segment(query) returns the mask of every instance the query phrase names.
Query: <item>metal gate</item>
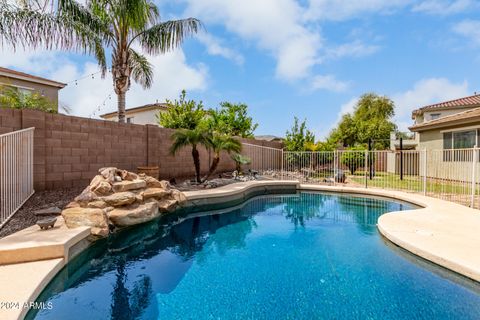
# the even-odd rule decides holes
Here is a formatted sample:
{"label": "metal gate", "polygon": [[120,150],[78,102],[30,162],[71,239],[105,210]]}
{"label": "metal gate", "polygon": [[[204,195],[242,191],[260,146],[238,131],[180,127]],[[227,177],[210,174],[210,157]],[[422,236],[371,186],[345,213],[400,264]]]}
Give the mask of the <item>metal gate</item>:
{"label": "metal gate", "polygon": [[0,228],[6,223],[34,192],[33,185],[33,150],[34,128],[29,128],[22,130],[16,131],[0,135]]}

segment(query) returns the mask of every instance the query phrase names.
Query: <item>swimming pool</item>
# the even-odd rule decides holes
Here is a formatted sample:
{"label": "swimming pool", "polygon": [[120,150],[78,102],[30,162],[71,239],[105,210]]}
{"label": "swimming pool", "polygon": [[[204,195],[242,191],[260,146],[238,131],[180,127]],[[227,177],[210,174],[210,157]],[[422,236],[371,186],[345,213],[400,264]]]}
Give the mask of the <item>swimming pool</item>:
{"label": "swimming pool", "polygon": [[38,301],[51,302],[52,309],[29,313],[27,318],[48,319],[287,319],[478,319],[480,315],[480,291],[478,285],[422,261],[391,245],[380,236],[376,227],[377,217],[386,212],[413,209],[412,205],[382,199],[333,194],[301,192],[289,195],[268,195],[251,199],[237,207],[213,212],[173,215],[120,233],[111,239],[99,242],[72,261],[61,271],[43,292]]}

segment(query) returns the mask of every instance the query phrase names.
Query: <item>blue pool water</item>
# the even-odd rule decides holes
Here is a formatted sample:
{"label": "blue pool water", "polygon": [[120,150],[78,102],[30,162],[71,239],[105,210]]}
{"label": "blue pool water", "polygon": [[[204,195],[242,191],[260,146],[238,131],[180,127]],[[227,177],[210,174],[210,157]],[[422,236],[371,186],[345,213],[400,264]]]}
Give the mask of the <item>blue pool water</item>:
{"label": "blue pool water", "polygon": [[376,199],[317,193],[301,193],[292,195],[271,195],[254,198],[237,207],[216,212],[205,212],[169,217],[125,231],[106,241],[99,242],[70,263],[52,282],[38,300],[52,302],[53,309],[29,313],[28,318],[45,319],[310,319],[480,319],[480,291],[477,285],[418,259],[390,244],[379,235],[376,226],[377,219],[383,213],[414,208],[410,205]]}

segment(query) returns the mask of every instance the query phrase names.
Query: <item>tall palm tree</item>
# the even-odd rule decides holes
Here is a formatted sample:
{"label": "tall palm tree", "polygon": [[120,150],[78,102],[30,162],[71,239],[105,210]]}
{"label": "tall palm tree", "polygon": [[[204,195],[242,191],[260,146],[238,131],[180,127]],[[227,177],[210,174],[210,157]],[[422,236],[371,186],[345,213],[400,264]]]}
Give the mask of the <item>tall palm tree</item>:
{"label": "tall palm tree", "polygon": [[213,159],[208,172],[202,181],[205,181],[214,173],[217,168],[220,161],[220,155],[223,150],[229,154],[233,152],[238,153],[242,150],[242,145],[240,141],[231,136],[223,134],[218,133],[214,133],[208,138],[207,143],[207,148],[213,151],[214,155],[213,154]]}
{"label": "tall palm tree", "polygon": [[208,139],[207,135],[204,130],[196,129],[191,130],[187,129],[177,129],[172,135],[173,142],[170,150],[171,154],[175,155],[179,150],[185,148],[183,147],[191,146],[192,150],[192,156],[195,168],[196,178],[197,184],[202,182],[200,175],[200,157],[198,149],[198,146],[202,145],[206,146],[208,143]]}
{"label": "tall palm tree", "polygon": [[139,52],[137,48],[150,55],[162,54],[179,47],[185,38],[197,32],[201,25],[200,21],[194,18],[161,22],[158,9],[154,2],[149,0],[87,0],[85,6],[74,0],[58,0],[58,9],[54,12],[48,12],[33,10],[31,6],[18,7],[0,3],[0,42],[6,42],[14,45],[33,46],[44,46],[48,48],[54,48],[87,51],[95,56],[104,76],[107,69],[106,49],[111,51],[111,68],[114,90],[118,98],[118,122],[125,122],[125,105],[126,93],[129,89],[131,84],[131,78],[145,88],[151,87],[153,79],[153,68],[146,56]]}

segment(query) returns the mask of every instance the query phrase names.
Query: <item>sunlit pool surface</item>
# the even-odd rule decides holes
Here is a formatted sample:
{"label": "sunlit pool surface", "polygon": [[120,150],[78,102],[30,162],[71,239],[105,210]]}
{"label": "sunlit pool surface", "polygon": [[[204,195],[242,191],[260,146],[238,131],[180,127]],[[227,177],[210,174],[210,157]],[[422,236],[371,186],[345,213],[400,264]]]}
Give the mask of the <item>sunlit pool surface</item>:
{"label": "sunlit pool surface", "polygon": [[254,198],[237,207],[220,212],[202,212],[179,218],[171,217],[124,231],[112,239],[98,243],[76,259],[56,277],[38,300],[51,302],[54,308],[29,314],[29,318],[42,319],[306,319],[480,319],[480,297],[477,285],[419,260],[388,243],[378,233],[376,223],[379,216],[387,212],[412,209],[410,205],[383,200],[330,194],[302,193],[293,195],[273,195]]}

